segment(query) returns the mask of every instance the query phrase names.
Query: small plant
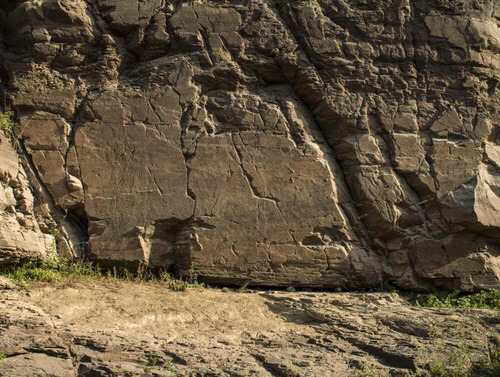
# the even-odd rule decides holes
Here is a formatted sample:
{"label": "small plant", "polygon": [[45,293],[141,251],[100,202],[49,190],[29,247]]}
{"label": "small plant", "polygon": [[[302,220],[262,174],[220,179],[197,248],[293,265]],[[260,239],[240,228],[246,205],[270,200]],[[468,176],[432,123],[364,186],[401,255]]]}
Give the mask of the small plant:
{"label": "small plant", "polygon": [[249,284],[249,281],[247,281],[243,283],[238,290],[239,293],[242,293],[246,291]]}
{"label": "small plant", "polygon": [[490,350],[490,362],[491,376],[500,376],[500,349],[499,349],[495,347],[493,350]]}
{"label": "small plant", "polygon": [[284,376],[289,377],[300,377],[300,372],[299,368],[294,365],[290,362],[289,362],[286,364],[282,365],[282,369]]}
{"label": "small plant", "polygon": [[4,350],[2,349],[0,349],[0,361],[2,361],[6,359],[7,357]]}
{"label": "small plant", "polygon": [[168,287],[170,290],[177,291],[183,291],[187,290],[188,286],[189,286],[187,282],[180,280],[173,279],[168,282]]}
{"label": "small plant", "polygon": [[135,280],[142,281],[152,281],[156,280],[156,277],[151,269],[150,267],[149,269],[148,263],[143,262],[141,261],[138,266],[137,271],[135,276]]}
{"label": "small plant", "polygon": [[448,356],[445,360],[431,363],[429,367],[429,376],[434,377],[500,377],[500,351],[495,347],[489,351],[489,360],[473,361],[472,355],[467,347],[465,342],[463,342],[458,350]]}
{"label": "small plant", "polygon": [[8,108],[4,112],[0,112],[0,130],[3,130],[7,135],[11,135],[13,133],[13,129],[15,125],[14,118],[14,112]]}
{"label": "small plant", "polygon": [[61,281],[65,279],[69,279],[100,278],[102,275],[100,269],[89,262],[79,261],[70,261],[65,259],[59,258],[57,254],[49,254],[48,257],[40,262],[30,262],[4,269],[1,274],[10,278],[20,286],[26,288],[30,282],[40,281],[47,282],[54,282]]}
{"label": "small plant", "polygon": [[169,364],[166,369],[168,370],[166,371],[172,372],[176,372],[176,369],[174,365],[173,364]]}
{"label": "small plant", "polygon": [[177,291],[184,291],[191,288],[203,289],[207,287],[204,283],[200,283],[196,279],[182,280],[172,278],[169,272],[165,270],[154,270],[150,268],[145,264],[140,264],[135,273],[122,266],[118,267],[116,266],[106,269],[101,269],[98,264],[93,263],[89,261],[83,261],[69,260],[59,257],[56,250],[51,250],[48,254],[46,258],[40,261],[33,261],[0,269],[0,275],[6,276],[25,289],[29,289],[29,283],[37,281],[46,282],[55,282],[79,279],[102,279],[134,281],[164,283],[170,290]]}
{"label": "small plant", "polygon": [[150,356],[149,359],[149,363],[154,366],[158,364],[159,364],[159,360],[158,357],[154,356]]}
{"label": "small plant", "polygon": [[378,374],[371,368],[364,364],[363,364],[360,369],[356,372],[355,376],[358,377],[378,377]]}
{"label": "small plant", "polygon": [[431,366],[430,371],[430,376],[433,377],[458,377],[460,376],[458,373],[457,375],[455,371],[452,371],[444,366],[442,363],[436,363]]}
{"label": "small plant", "polygon": [[187,280],[189,286],[193,288],[197,288],[202,289],[206,288],[207,286],[203,283],[198,282],[198,275],[195,270],[193,265],[191,265],[188,271],[188,275]]}
{"label": "small plant", "polygon": [[197,283],[198,276],[195,270],[193,265],[191,265],[188,271],[188,282],[192,284],[195,283]]}

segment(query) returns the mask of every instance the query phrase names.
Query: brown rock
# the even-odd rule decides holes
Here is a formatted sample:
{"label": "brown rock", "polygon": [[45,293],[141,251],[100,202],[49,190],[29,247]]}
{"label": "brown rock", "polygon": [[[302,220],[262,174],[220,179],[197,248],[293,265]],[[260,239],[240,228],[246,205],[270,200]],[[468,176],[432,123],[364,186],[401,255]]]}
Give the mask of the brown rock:
{"label": "brown rock", "polygon": [[[292,286],[357,287],[377,285],[382,280],[413,288],[425,288],[433,284],[467,290],[496,286],[499,278],[495,251],[498,235],[498,144],[500,60],[499,10],[492,3],[432,1],[389,7],[381,3],[359,4],[337,0],[290,1],[182,2],[177,5],[158,0],[135,3],[123,0],[90,2],[30,1],[15,4],[3,22],[3,75],[10,78],[5,91],[20,123],[15,129],[26,174],[36,197],[16,192],[27,180],[15,179],[19,163],[11,152],[1,163],[0,207],[8,218],[0,226],[37,223],[47,232],[58,227],[60,252],[74,256],[86,254],[106,264],[137,264],[141,262],[186,274],[192,268],[206,281]],[[450,257],[448,242],[468,243],[477,236],[477,247],[466,247],[458,258]],[[43,215],[44,221],[29,218],[34,211]],[[20,241],[5,243],[15,248]]]}
{"label": "brown rock", "polygon": [[[262,376],[285,375],[297,372],[301,375],[322,376],[333,375],[352,377],[368,372],[379,376],[426,375],[435,364],[465,372],[472,365],[489,365],[489,351],[497,346],[495,340],[500,334],[496,312],[488,310],[443,309],[415,307],[396,294],[382,293],[340,293],[282,292],[240,293],[190,289],[183,293],[168,291],[163,284],[93,281],[67,284],[32,287],[29,297],[22,292],[0,290],[0,346],[6,357],[1,363],[0,376],[68,376],[121,375],[190,376],[194,375],[243,376]],[[464,356],[459,365],[457,355]]]}

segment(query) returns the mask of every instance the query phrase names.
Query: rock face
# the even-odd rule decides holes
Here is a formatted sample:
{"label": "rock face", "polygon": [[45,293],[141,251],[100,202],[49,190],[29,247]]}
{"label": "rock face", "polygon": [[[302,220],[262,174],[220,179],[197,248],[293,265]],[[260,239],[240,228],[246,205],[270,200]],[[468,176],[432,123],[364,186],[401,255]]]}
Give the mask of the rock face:
{"label": "rock face", "polygon": [[46,196],[39,201],[51,204],[52,217],[60,225],[59,249],[72,256],[90,256],[105,264],[136,264],[140,262],[185,274],[191,267],[204,281],[239,284],[247,280],[256,285],[291,285],[360,288],[389,281],[404,288],[441,288],[466,290],[500,287],[500,151],[498,135],[500,124],[500,6],[497,1],[364,1],[320,0],[264,1],[70,0],[20,1],[3,12],[3,75],[9,78],[4,91],[19,119],[15,134]]}
{"label": "rock face", "polygon": [[50,224],[46,224],[35,212],[34,199],[26,173],[19,159],[17,152],[13,149],[9,138],[0,129],[0,259],[0,264],[10,264],[25,260],[44,258],[53,248],[53,239],[50,233]]}

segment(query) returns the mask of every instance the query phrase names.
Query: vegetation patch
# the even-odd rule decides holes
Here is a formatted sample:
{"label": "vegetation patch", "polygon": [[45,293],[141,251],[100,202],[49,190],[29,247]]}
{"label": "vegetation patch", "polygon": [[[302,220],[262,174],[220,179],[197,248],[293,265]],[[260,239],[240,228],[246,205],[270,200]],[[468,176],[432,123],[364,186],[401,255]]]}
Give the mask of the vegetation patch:
{"label": "vegetation patch", "polygon": [[473,361],[470,354],[466,348],[462,347],[454,353],[449,355],[445,362],[433,362],[430,366],[430,377],[437,377],[500,377],[500,350],[496,347],[490,350],[489,357],[489,361]]}
{"label": "vegetation patch", "polygon": [[11,135],[13,131],[13,128],[15,124],[14,119],[14,113],[12,110],[8,109],[4,112],[0,112],[0,130],[3,130],[6,134]]}
{"label": "vegetation patch", "polygon": [[154,270],[145,265],[140,265],[135,272],[123,267],[101,268],[98,264],[88,261],[72,261],[60,258],[55,253],[43,260],[38,262],[29,262],[4,268],[0,274],[11,279],[20,286],[27,288],[30,282],[55,282],[85,279],[96,279],[119,280],[150,282],[160,282],[166,284],[167,288],[176,291],[183,291],[189,288],[206,288],[205,284],[197,282],[197,277],[192,268],[185,279],[176,279],[172,277],[170,273],[164,270]]}
{"label": "vegetation patch", "polygon": [[471,294],[457,292],[436,292],[423,294],[421,293],[411,293],[405,292],[400,294],[408,299],[411,304],[422,307],[447,308],[481,309],[488,309],[500,311],[500,290],[490,290]]}

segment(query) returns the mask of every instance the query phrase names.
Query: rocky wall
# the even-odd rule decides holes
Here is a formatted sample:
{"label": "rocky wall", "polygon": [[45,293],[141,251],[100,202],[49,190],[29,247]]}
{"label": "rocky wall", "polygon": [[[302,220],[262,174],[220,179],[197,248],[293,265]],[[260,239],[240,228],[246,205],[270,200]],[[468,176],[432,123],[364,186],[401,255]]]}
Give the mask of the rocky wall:
{"label": "rocky wall", "polygon": [[16,151],[12,146],[10,137],[0,130],[0,265],[10,265],[20,262],[36,259],[43,259],[55,250],[54,245],[53,230],[57,229],[51,221],[44,221],[42,214],[43,209],[47,210],[45,219],[50,219],[50,211],[42,206],[35,207],[35,199],[26,173]]}
{"label": "rocky wall", "polygon": [[2,64],[3,90],[18,118],[15,135],[23,155],[33,164],[33,179],[43,186],[43,198],[60,230],[58,248],[68,255],[93,258],[107,265],[144,263],[183,274],[193,268],[201,279],[209,282],[259,285],[360,288],[388,282],[410,289],[442,288],[467,290],[500,287],[500,140],[500,5],[496,0],[431,1],[299,0],[177,1],[155,0],[27,0],[3,5]]}

